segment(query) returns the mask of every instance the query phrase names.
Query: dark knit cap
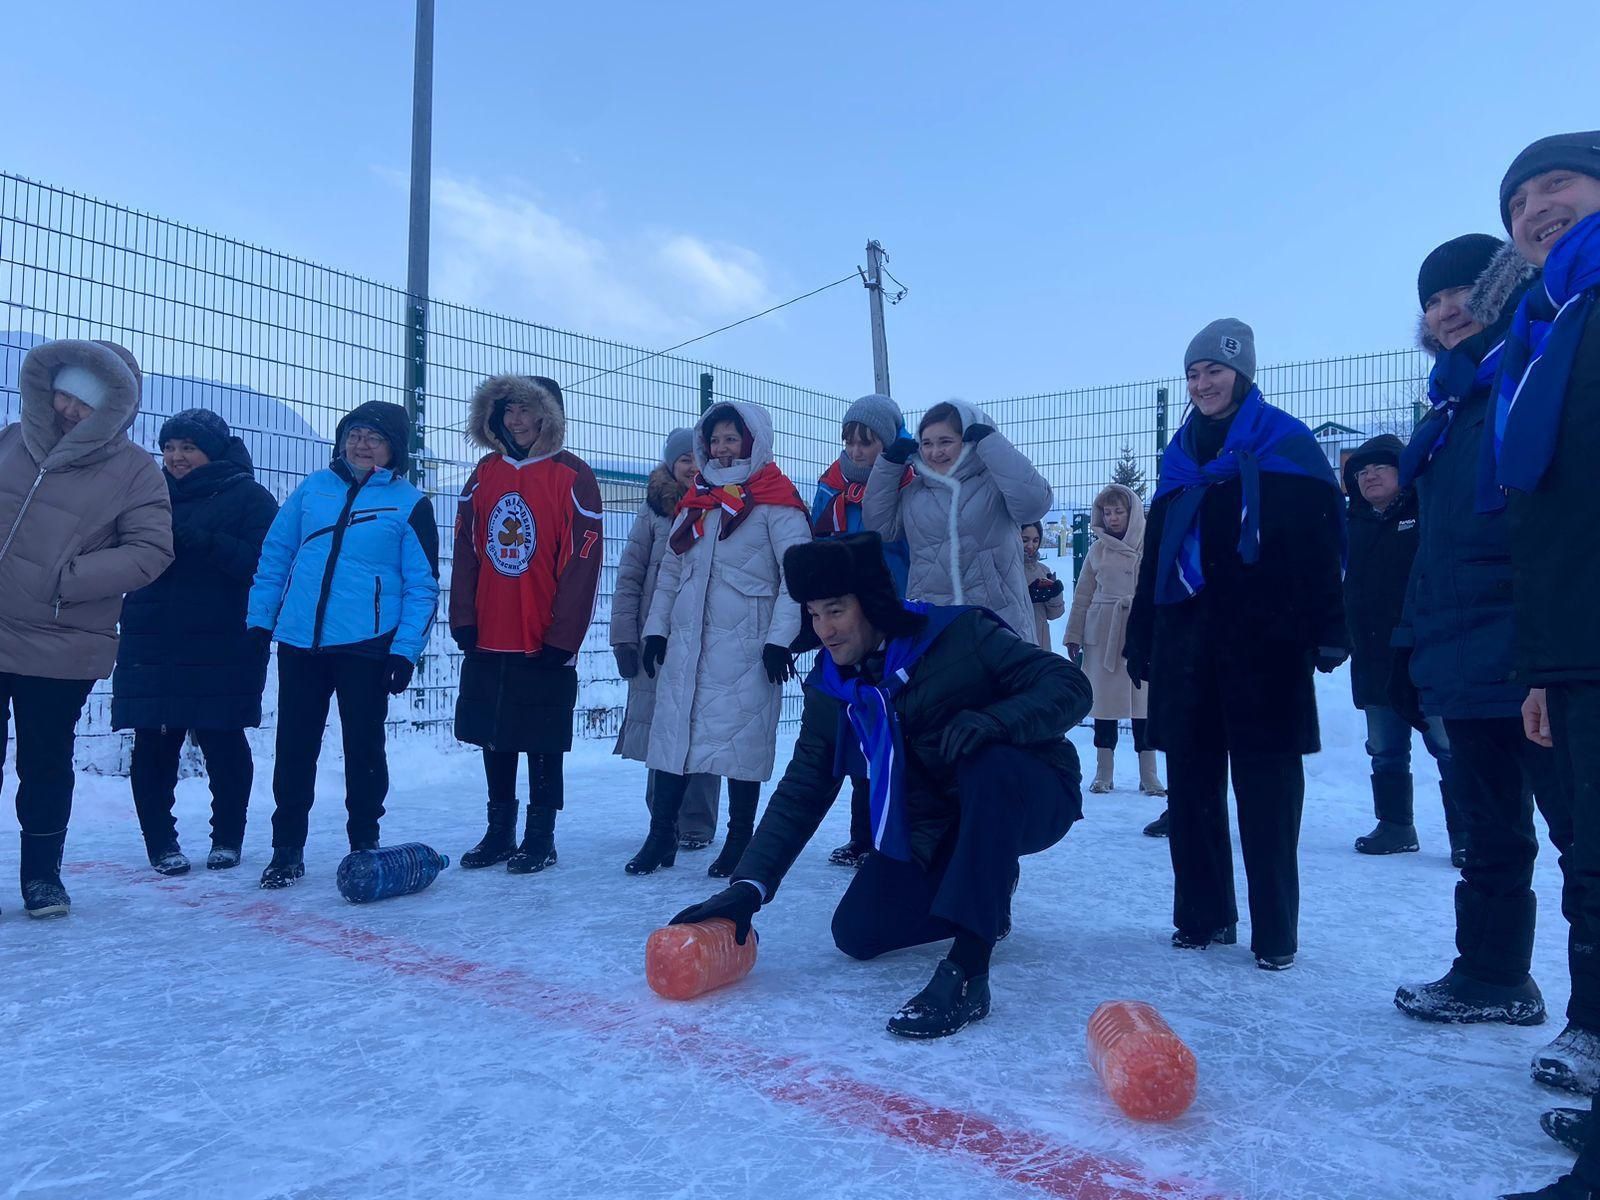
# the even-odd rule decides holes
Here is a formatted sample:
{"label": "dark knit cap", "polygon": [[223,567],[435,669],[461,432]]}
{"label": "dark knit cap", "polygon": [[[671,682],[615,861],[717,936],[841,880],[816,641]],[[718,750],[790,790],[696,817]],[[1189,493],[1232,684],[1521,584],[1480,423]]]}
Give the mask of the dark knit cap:
{"label": "dark knit cap", "polygon": [[213,461],[224,458],[232,433],[224,418],[210,410],[195,408],[182,411],[166,419],[160,427],[157,446],[165,446],[170,440],[189,440]]}
{"label": "dark knit cap", "polygon": [[1517,189],[1533,177],[1552,171],[1565,168],[1600,180],[1600,130],[1553,135],[1540,139],[1527,147],[1517,156],[1504,176],[1500,188],[1500,207],[1503,221],[1508,233],[1511,229],[1510,202]]}
{"label": "dark knit cap", "polygon": [[921,616],[908,612],[899,597],[883,553],[881,537],[875,532],[867,532],[827,538],[793,546],[784,554],[783,573],[788,594],[802,609],[802,629],[790,648],[797,653],[816,648],[820,644],[804,606],[810,602],[854,594],[871,624],[888,637],[900,636],[920,626]]}
{"label": "dark knit cap", "polygon": [[403,406],[391,402],[370,401],[360,405],[340,421],[336,430],[332,458],[337,459],[342,455],[346,436],[351,429],[368,428],[382,434],[389,446],[391,459],[388,469],[399,477],[405,475],[409,468],[411,424],[409,416]]}
{"label": "dark knit cap", "polygon": [[1386,465],[1398,468],[1404,444],[1398,436],[1391,434],[1383,434],[1370,439],[1354,452],[1346,462],[1342,471],[1347,494],[1356,495],[1356,478],[1364,467],[1375,465]]}
{"label": "dark knit cap", "polygon": [[1469,234],[1450,240],[1433,250],[1422,263],[1418,278],[1419,307],[1426,309],[1428,300],[1437,293],[1454,288],[1474,285],[1495,255],[1505,244],[1501,239],[1481,234]]}

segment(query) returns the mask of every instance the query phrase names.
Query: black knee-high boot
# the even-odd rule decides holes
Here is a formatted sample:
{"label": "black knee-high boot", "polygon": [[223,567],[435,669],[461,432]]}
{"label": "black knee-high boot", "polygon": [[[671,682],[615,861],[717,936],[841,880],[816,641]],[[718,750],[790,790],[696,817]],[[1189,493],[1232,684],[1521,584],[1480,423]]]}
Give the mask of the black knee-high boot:
{"label": "black knee-high boot", "polygon": [[529,754],[530,800],[523,840],[516,852],[507,860],[507,872],[515,874],[536,873],[557,863],[557,853],[552,836],[557,814],[564,804],[563,754]]}
{"label": "black knee-high boot", "polygon": [[722,850],[706,873],[715,878],[727,878],[733,874],[752,837],[756,810],[759,802],[760,786],[757,782],[728,780],[729,793],[727,831]]}
{"label": "black knee-high boot", "polygon": [[625,865],[625,872],[631,875],[649,874],[661,867],[674,865],[678,846],[678,817],[686,793],[688,777],[657,770],[655,774],[655,787],[652,803],[649,833],[642,847]]}

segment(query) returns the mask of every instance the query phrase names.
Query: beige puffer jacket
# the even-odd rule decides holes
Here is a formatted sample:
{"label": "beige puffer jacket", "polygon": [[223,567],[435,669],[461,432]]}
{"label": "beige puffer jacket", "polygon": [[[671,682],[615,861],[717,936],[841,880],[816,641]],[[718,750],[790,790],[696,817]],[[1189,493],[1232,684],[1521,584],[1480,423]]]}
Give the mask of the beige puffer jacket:
{"label": "beige puffer jacket", "polygon": [[[940,605],[969,605],[989,608],[1022,638],[1029,639],[1035,627],[1032,603],[1028,595],[1019,526],[1044,519],[1052,504],[1052,488],[1032,464],[999,430],[964,448],[960,459],[947,476],[929,471],[914,453],[910,460],[917,476],[902,489],[903,466],[880,456],[871,473],[863,503],[863,522],[889,542],[905,539],[910,556],[907,598]],[[953,400],[965,428],[994,422],[973,406]]]}
{"label": "beige puffer jacket", "polygon": [[[716,508],[706,513],[703,536],[682,556],[668,549],[663,559],[644,634],[668,637],[665,660],[658,674],[656,703],[647,761],[651,768],[677,774],[707,773],[741,781],[766,781],[772,775],[783,688],[768,681],[762,655],[765,644],[787,647],[799,633],[800,611],[783,586],[782,559],[789,547],[812,540],[808,513],[795,507],[763,504],[755,506],[726,541],[719,537],[723,513]],[[757,404],[732,402],[752,438],[752,457],[725,469],[709,464],[703,431],[697,429],[696,454],[703,476],[713,485],[738,484],[774,459],[771,417]]]}
{"label": "beige puffer jacket", "polygon": [[[164,477],[151,456],[126,436],[139,410],[142,382],[137,363],[128,351],[109,342],[64,340],[38,345],[25,356],[19,379],[21,419],[0,431],[0,671],[49,678],[83,680],[109,677],[114,666],[123,596],[158,578],[173,559],[170,502]],[[52,380],[66,364],[87,368],[109,386],[106,401],[71,431],[62,435],[55,421]]]}
{"label": "beige puffer jacket", "polygon": [[[1103,489],[1093,504],[1090,529],[1096,539],[1088,550],[1073,597],[1065,640],[1084,646],[1083,669],[1090,679],[1094,696],[1093,719],[1145,718],[1149,688],[1133,689],[1123,656],[1127,624],[1137,583],[1145,529],[1145,510],[1137,494],[1124,485],[1112,484]],[[1107,533],[1104,520],[1104,505],[1115,497],[1128,507],[1129,521],[1125,535],[1120,539]]]}

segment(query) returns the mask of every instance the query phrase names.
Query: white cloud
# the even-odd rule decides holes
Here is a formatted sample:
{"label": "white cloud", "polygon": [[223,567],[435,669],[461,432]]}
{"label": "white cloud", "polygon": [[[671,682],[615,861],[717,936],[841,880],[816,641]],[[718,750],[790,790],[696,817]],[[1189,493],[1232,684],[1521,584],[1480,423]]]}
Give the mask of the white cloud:
{"label": "white cloud", "polygon": [[434,177],[431,293],[443,300],[464,303],[579,332],[650,343],[678,340],[702,331],[705,326],[748,314],[771,302],[764,265],[755,253],[681,232],[646,232],[614,242],[581,230],[545,209],[533,197],[446,175]]}

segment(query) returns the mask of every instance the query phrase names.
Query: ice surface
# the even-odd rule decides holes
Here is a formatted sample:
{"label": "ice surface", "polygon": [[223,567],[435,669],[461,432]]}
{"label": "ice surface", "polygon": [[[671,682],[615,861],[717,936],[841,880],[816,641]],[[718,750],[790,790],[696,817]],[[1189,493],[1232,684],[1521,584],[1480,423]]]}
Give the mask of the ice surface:
{"label": "ice surface", "polygon": [[[851,877],[825,857],[846,836],[847,804],[837,806],[771,909],[759,915],[761,962],[745,982],[684,1005],[656,999],[643,980],[643,946],[650,929],[720,886],[703,875],[716,847],[643,879],[620,870],[644,834],[643,771],[586,742],[570,759],[558,866],[531,878],[449,868],[426,893],[357,909],[338,898],[332,876],[343,849],[342,780],[330,743],[302,884],[273,894],[254,886],[269,853],[270,763],[260,762],[243,867],[162,880],[146,867],[125,779],[81,775],[67,856],[75,911],[65,922],[29,922],[10,883],[0,890],[0,1195],[8,1197],[743,1197],[1242,1197],[1488,1197],[1512,1184],[1546,1183],[1569,1161],[1536,1125],[1543,1108],[1580,1102],[1531,1083],[1528,1059],[1558,1031],[1568,989],[1554,854],[1546,847],[1537,870],[1542,919],[1534,969],[1552,1013],[1544,1028],[1434,1027],[1407,1020],[1391,1004],[1395,984],[1440,975],[1452,958],[1452,873],[1431,762],[1417,745],[1419,854],[1367,859],[1350,846],[1372,824],[1361,726],[1343,673],[1321,681],[1325,753],[1308,761],[1300,963],[1282,975],[1255,970],[1246,944],[1181,954],[1168,948],[1171,889],[1166,843],[1139,836],[1162,802],[1137,795],[1131,745],[1120,752],[1117,793],[1086,798],[1087,816],[1054,851],[1024,861],[1013,935],[995,953],[993,1016],[946,1042],[909,1044],[884,1033],[883,1022],[926,981],[939,951],[931,947],[860,964],[836,953],[827,933],[833,903]],[[1114,996],[1152,1000],[1200,1059],[1200,1097],[1185,1118],[1164,1128],[1128,1122],[1102,1093],[1085,1058],[1085,1022],[1097,1003]],[[483,831],[479,758],[412,743],[396,746],[385,841],[425,840],[456,859]],[[207,846],[205,782],[180,784],[179,827],[191,856]],[[15,840],[0,846],[0,878],[15,879]]]}

